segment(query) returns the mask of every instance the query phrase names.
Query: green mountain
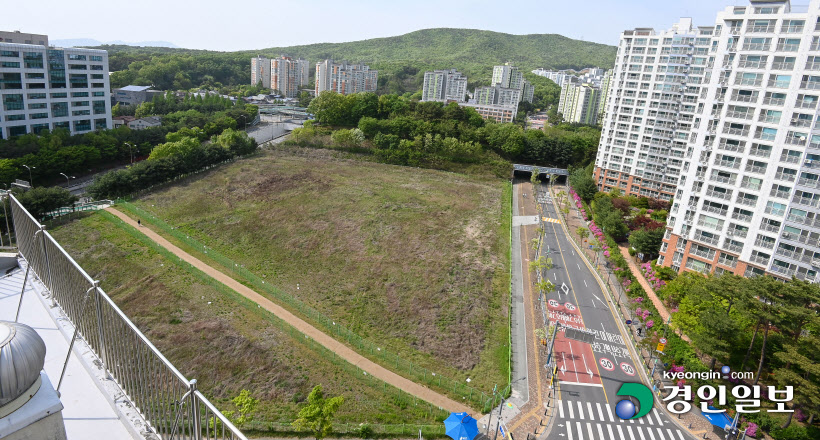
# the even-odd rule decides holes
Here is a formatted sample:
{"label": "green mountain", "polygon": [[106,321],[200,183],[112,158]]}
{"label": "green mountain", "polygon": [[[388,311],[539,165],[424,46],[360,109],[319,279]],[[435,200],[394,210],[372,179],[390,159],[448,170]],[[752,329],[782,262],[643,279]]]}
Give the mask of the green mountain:
{"label": "green mountain", "polygon": [[99,46],[109,51],[110,67],[115,73],[112,77],[112,86],[117,87],[129,84],[152,84],[161,89],[188,88],[204,84],[236,85],[249,83],[251,57],[257,55],[273,57],[283,54],[307,59],[314,62],[328,58],[366,63],[380,71],[380,91],[401,92],[418,90],[425,70],[437,68],[456,68],[465,73],[473,84],[489,83],[492,66],[509,61],[527,71],[540,67],[557,69],[595,67],[611,68],[614,63],[616,47],[576,40],[554,34],[515,35],[481,30],[440,28],[420,30],[399,36],[342,43],[325,43],[234,52],[218,52],[183,49],[119,46]]}

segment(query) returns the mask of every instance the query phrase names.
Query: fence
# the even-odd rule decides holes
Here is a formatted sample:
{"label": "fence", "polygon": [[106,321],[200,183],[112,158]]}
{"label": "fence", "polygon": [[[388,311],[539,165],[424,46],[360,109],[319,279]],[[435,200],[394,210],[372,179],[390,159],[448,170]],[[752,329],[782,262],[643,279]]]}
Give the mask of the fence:
{"label": "fence", "polygon": [[64,215],[79,212],[94,211],[102,209],[112,205],[114,201],[108,200],[102,200],[93,202],[81,204],[76,204],[72,206],[61,207],[61,208],[51,211],[45,213],[44,216],[46,219]]}
{"label": "fence", "polygon": [[124,200],[118,200],[117,205],[137,216],[144,222],[150,223],[191,248],[203,253],[207,253],[206,257],[216,262],[229,272],[239,277],[247,284],[259,292],[267,294],[283,306],[315,323],[317,327],[338,340],[346,342],[353,347],[361,354],[416,382],[458,397],[460,401],[484,413],[489,411],[492,393],[484,392],[467,385],[461,380],[455,380],[414,363],[391,352],[384,347],[361,337],[352,331],[296,298],[277,288],[214,249],[205,245],[178,229],[173,227],[154,215]]}
{"label": "fence", "polygon": [[161,439],[216,439],[247,440],[245,436],[196,389],[196,380],[188,380],[175,368],[128,318],[90,276],[78,265],[49,233],[25,209],[13,195],[9,195],[13,221],[19,251],[28,264],[24,286],[32,269],[50,292],[52,301],[61,307],[74,326],[78,335],[82,337],[93,350],[109,373]]}

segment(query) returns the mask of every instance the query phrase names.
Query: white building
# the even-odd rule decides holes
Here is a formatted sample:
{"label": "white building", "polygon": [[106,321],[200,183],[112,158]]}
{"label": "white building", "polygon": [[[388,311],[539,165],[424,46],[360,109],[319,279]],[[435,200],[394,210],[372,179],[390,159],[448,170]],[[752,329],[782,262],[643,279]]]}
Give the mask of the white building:
{"label": "white building", "polygon": [[474,99],[476,103],[483,105],[492,105],[514,107],[517,109],[518,104],[521,100],[522,91],[519,89],[504,87],[498,85],[477,88],[474,92]]}
{"label": "white building", "polygon": [[820,260],[820,130],[814,130],[820,93],[820,0],[811,0],[809,7],[792,7],[788,0],[751,1],[749,5],[729,7],[718,15],[714,27],[694,29],[686,19],[670,32],[657,33],[647,28],[623,33],[595,173],[600,189],[621,188],[634,195],[675,197],[658,263],[680,270],[733,273],[746,276],[767,273],[784,278],[796,277],[817,282]]}
{"label": "white building", "polygon": [[464,102],[467,91],[467,77],[454,69],[448,70],[438,70],[429,72],[425,72],[423,86],[422,101],[447,101]]}
{"label": "white building", "polygon": [[344,95],[361,92],[375,92],[378,85],[378,71],[369,69],[369,66],[361,64],[347,64],[346,62],[336,63],[333,60],[329,59],[316,64],[315,87],[315,92],[317,96],[323,91],[328,90],[332,90]]}
{"label": "white building", "polygon": [[598,115],[602,94],[602,90],[590,84],[583,84],[577,85],[571,84],[567,84],[561,89],[561,93],[557,112],[562,114],[564,122],[594,125],[598,123]]}
{"label": "white building", "polygon": [[271,76],[270,79],[271,88],[278,91],[287,98],[294,98],[298,96],[300,87],[308,84],[308,61],[303,59],[296,59],[286,56],[280,56],[282,57],[271,60],[270,67]]}
{"label": "white building", "polygon": [[262,86],[266,88],[271,88],[271,59],[259,56],[258,56],[251,59],[251,84],[255,86],[261,82]]}
{"label": "white building", "polygon": [[0,44],[0,139],[58,128],[67,128],[74,134],[102,129],[111,128],[111,101],[109,77],[108,55],[106,51],[76,48],[56,48],[45,45],[17,43],[15,39],[6,37],[17,33],[0,33],[4,41]]}
{"label": "white building", "polygon": [[491,82],[491,86],[499,86],[503,88],[519,90],[518,100],[515,105],[524,100],[528,102],[532,102],[534,91],[534,87],[528,81],[523,78],[523,73],[517,67],[510,65],[510,62],[503,65],[494,66]]}

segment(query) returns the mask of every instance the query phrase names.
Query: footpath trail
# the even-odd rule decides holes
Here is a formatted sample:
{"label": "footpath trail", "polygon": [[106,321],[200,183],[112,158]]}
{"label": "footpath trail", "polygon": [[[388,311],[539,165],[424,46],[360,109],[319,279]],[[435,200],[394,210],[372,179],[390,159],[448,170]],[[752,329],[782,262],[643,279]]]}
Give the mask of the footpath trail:
{"label": "footpath trail", "polygon": [[147,227],[138,225],[135,220],[116,209],[110,207],[105,209],[136,229],[169,251],[226,286],[254,302],[310,337],[345,360],[389,384],[432,404],[451,412],[465,412],[474,413],[472,409],[443,395],[409,380],[371,361],[293,314],[255,291],[249,288],[184,251]]}

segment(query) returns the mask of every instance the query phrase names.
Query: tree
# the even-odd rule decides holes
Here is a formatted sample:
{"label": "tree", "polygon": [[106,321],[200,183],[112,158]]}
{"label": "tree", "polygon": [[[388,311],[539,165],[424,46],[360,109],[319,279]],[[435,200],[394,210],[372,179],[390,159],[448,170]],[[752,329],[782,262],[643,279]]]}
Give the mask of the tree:
{"label": "tree", "polygon": [[636,249],[636,251],[650,257],[657,255],[663,242],[663,237],[665,232],[665,228],[659,228],[650,230],[644,229],[633,231],[630,235],[628,240],[631,246]]}
{"label": "tree", "polygon": [[37,187],[27,191],[17,190],[12,191],[19,201],[35,218],[40,219],[48,212],[62,207],[71,206],[77,201],[77,197],[70,194],[67,189],[60,187]]}
{"label": "tree", "polygon": [[240,426],[253,420],[253,415],[259,403],[259,399],[251,397],[249,390],[243,389],[240,394],[232,399],[233,404],[237,407],[238,411],[236,413],[233,411],[225,411],[225,415],[231,418],[231,420]]}
{"label": "tree", "polygon": [[299,411],[298,417],[293,423],[297,428],[304,429],[309,429],[313,434],[316,440],[320,440],[327,436],[332,430],[332,421],[339,408],[344,403],[344,398],[340,396],[329,398],[325,398],[321,385],[316,385],[309,395],[307,401],[307,405]]}
{"label": "tree", "polygon": [[578,169],[573,171],[569,178],[570,184],[576,192],[585,202],[589,203],[598,191],[597,185],[591,176],[587,174],[584,169]]}
{"label": "tree", "polygon": [[299,102],[299,106],[302,107],[308,107],[313,98],[312,98],[310,93],[307,91],[301,91],[298,96]]}

